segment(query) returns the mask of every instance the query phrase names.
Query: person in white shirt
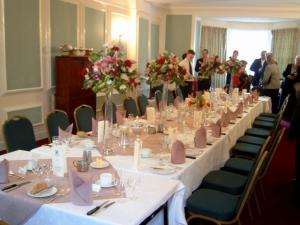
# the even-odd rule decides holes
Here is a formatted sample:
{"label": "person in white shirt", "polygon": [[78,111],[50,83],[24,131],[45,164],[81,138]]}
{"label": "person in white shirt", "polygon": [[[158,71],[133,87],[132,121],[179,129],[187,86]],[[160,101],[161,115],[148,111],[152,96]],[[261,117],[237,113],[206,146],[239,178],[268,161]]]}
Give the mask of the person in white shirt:
{"label": "person in white shirt", "polygon": [[192,91],[192,82],[187,81],[192,78],[193,78],[193,73],[192,64],[193,58],[194,60],[195,52],[191,49],[187,51],[186,56],[178,65],[184,68],[186,72],[184,76],[185,81],[186,80],[185,84],[186,82],[185,86],[180,86],[181,91],[184,98],[188,97],[188,93],[189,95]]}

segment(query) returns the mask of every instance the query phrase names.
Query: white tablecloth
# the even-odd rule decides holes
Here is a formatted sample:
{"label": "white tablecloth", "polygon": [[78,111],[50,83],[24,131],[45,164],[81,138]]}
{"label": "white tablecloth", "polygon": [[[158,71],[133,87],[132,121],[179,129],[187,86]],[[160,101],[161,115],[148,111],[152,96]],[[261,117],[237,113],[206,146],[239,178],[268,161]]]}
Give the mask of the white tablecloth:
{"label": "white tablecloth", "polygon": [[[92,216],[86,216],[86,212],[103,202],[103,200],[94,201],[93,206],[76,206],[70,203],[44,204],[26,224],[31,225],[73,225],[78,224],[85,225],[127,225],[125,224],[132,225],[139,224],[156,210],[170,199],[174,198],[176,202],[177,194],[181,200],[184,192],[183,186],[178,181],[157,176],[150,175],[140,176],[135,172],[122,171],[122,176],[139,176],[141,181],[137,188],[137,199],[113,199],[117,202],[108,209]],[[9,160],[28,160],[32,158],[32,153],[20,150],[1,156],[0,160],[5,158]],[[162,214],[148,224],[162,224]],[[45,154],[43,158],[48,158]]]}
{"label": "white tablecloth", "polygon": [[[133,169],[133,156],[112,156],[106,157],[115,168],[130,172],[141,174],[143,178],[143,183],[140,188],[147,194],[135,202],[122,202],[122,201],[105,213],[101,213],[97,219],[93,217],[87,217],[83,214],[89,209],[75,206],[69,203],[43,206],[39,211],[32,219],[30,224],[37,224],[42,221],[45,224],[55,224],[51,220],[48,215],[52,215],[57,223],[56,217],[58,217],[66,224],[136,224],[140,222],[149,215],[169,198],[169,225],[185,225],[186,223],[184,211],[185,201],[192,191],[196,189],[200,184],[204,176],[211,171],[220,168],[229,157],[229,151],[236,142],[238,138],[242,136],[246,129],[250,128],[255,118],[262,112],[270,112],[271,107],[270,98],[265,97],[261,97],[259,102],[253,107],[246,109],[249,111],[243,114],[242,118],[237,119],[236,123],[223,130],[226,134],[214,141],[213,145],[208,146],[204,149],[198,151],[197,159],[186,159],[185,163],[180,165],[176,165],[176,173],[169,175],[154,175],[151,171],[150,167],[158,164],[159,158],[142,159],[141,166],[138,172]],[[44,146],[31,151],[45,157],[50,157],[51,151],[49,147]],[[66,153],[69,156],[82,156],[82,149]],[[153,220],[151,224],[162,224],[161,218],[157,218],[157,220]],[[187,141],[193,138],[187,136],[183,141]],[[92,155],[98,155],[98,151],[94,151]],[[180,185],[171,182],[180,181]],[[20,155],[22,160],[24,155]],[[10,154],[6,157],[12,157]]]}

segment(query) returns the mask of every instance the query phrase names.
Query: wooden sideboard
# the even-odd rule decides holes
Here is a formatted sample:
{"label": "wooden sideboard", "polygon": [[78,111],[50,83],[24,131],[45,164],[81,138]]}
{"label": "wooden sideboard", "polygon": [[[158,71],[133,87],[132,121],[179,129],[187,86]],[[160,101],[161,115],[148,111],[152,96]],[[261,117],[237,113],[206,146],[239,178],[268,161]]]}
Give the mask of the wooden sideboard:
{"label": "wooden sideboard", "polygon": [[86,104],[92,106],[95,111],[96,109],[96,94],[89,90],[83,90],[83,84],[84,78],[82,74],[86,66],[90,64],[90,62],[86,56],[57,56],[55,61],[56,69],[56,84],[55,105],[56,109],[58,109],[66,111],[68,115],[71,122],[74,122],[74,115],[73,113],[75,108],[82,104]]}

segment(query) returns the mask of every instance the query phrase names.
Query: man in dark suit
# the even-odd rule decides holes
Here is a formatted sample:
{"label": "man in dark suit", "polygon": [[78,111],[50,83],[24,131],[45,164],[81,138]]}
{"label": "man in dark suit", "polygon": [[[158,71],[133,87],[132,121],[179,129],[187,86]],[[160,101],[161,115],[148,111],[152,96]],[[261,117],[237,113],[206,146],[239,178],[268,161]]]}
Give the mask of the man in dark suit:
{"label": "man in dark suit", "polygon": [[259,85],[259,81],[261,80],[264,73],[264,70],[267,64],[266,59],[266,51],[262,51],[261,54],[261,58],[257,59],[255,59],[250,68],[250,70],[254,72],[254,77],[252,81],[252,84],[254,87]]}
{"label": "man in dark suit", "polygon": [[[199,60],[198,58],[196,62],[195,70],[198,74],[198,76],[201,76],[201,67],[207,62],[209,58],[209,54],[208,49],[203,49],[202,52],[202,56]],[[210,78],[200,78],[198,81],[198,90],[202,91],[205,90],[209,90],[210,88]]]}

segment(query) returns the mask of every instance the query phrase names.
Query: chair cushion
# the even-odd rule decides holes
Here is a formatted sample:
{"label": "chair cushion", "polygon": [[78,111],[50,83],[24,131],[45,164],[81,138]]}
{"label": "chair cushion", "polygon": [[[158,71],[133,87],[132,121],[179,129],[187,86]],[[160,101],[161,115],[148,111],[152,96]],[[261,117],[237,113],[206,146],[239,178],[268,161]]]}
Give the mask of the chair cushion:
{"label": "chair cushion", "polygon": [[278,114],[268,113],[261,113],[260,116],[268,117],[277,118],[278,118]]}
{"label": "chair cushion", "polygon": [[271,131],[263,129],[255,128],[250,128],[246,130],[245,134],[247,135],[259,137],[264,138],[266,138],[271,135]]}
{"label": "chair cushion", "polygon": [[228,221],[234,218],[239,199],[237,196],[232,195],[218,191],[214,190],[206,189],[199,189],[193,193],[188,199],[186,204],[186,208],[191,212],[214,218],[215,219],[224,221]]}
{"label": "chair cushion", "polygon": [[259,116],[255,118],[255,121],[261,121],[272,122],[276,122],[277,119],[272,117],[260,116]]}
{"label": "chair cushion", "polygon": [[239,142],[251,144],[262,146],[265,143],[266,139],[258,137],[246,135],[245,135],[241,137],[240,137],[237,142]]}
{"label": "chair cushion", "polygon": [[227,160],[223,168],[221,169],[223,170],[231,172],[236,173],[247,176],[250,172],[253,167],[255,161],[246,159],[238,158],[229,158],[231,159]]}
{"label": "chair cushion", "polygon": [[218,170],[217,171],[213,171],[207,174],[204,178],[202,182],[201,187],[216,190],[235,195],[237,195],[241,194],[247,181],[248,176],[245,176],[226,171]]}
{"label": "chair cushion", "polygon": [[275,123],[271,122],[261,121],[254,121],[253,126],[253,127],[257,128],[268,129],[266,130],[271,130],[275,127]]}
{"label": "chair cushion", "polygon": [[250,144],[246,143],[238,143],[233,147],[232,152],[233,154],[237,154],[251,156],[256,156],[259,152],[261,150],[261,146],[257,145]]}

